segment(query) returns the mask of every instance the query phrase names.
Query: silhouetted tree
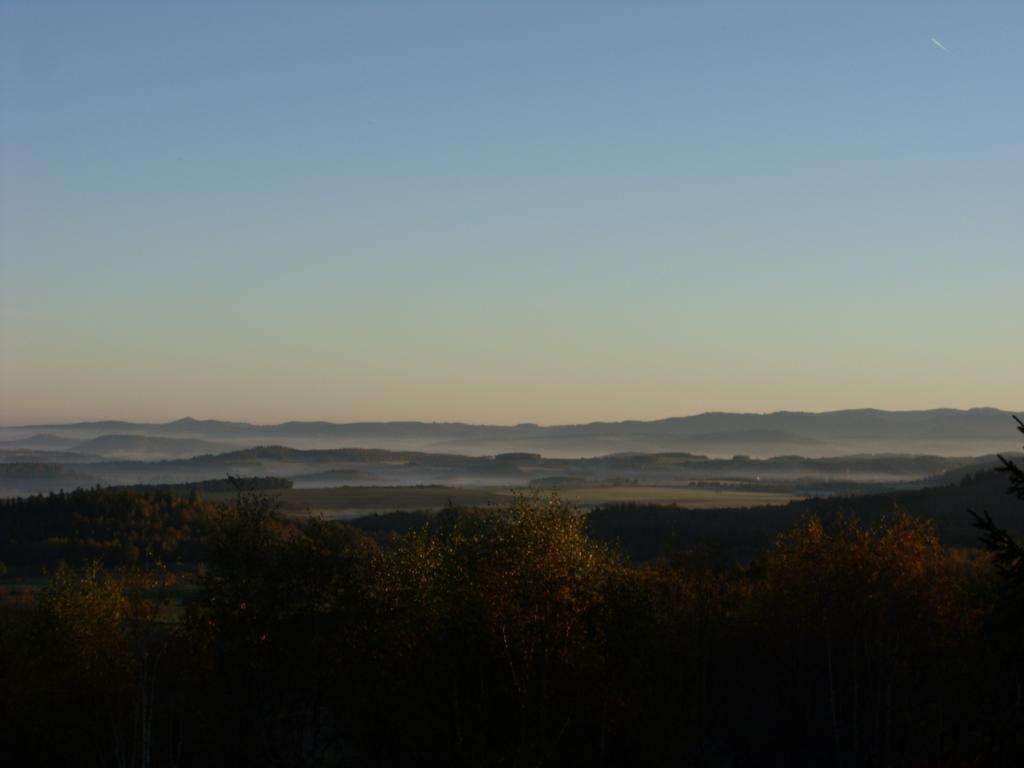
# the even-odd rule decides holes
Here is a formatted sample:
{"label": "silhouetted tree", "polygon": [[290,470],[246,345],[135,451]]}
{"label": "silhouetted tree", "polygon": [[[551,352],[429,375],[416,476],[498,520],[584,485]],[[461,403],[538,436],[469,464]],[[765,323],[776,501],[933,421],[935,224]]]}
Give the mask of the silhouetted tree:
{"label": "silhouetted tree", "polygon": [[[974,518],[974,525],[982,532],[981,540],[992,554],[998,572],[1018,591],[1024,590],[1024,547],[1004,528],[996,524],[986,510],[980,514],[973,511],[969,512]],[[1009,475],[1009,492],[1024,502],[1024,470],[1015,462],[999,455],[1002,465],[1001,470]],[[1014,417],[1018,425],[1017,429],[1024,435],[1024,423],[1018,417]]]}

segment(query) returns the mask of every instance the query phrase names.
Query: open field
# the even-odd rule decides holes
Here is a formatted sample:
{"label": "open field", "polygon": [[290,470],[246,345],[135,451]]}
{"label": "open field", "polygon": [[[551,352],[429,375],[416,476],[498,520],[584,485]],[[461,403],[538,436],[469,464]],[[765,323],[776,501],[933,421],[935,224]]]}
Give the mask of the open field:
{"label": "open field", "polygon": [[[450,505],[463,506],[482,506],[507,503],[507,496],[485,489],[472,489],[432,486],[344,486],[334,488],[290,489],[274,492],[270,494],[280,500],[283,512],[290,514],[322,514],[327,517],[344,518],[383,512],[425,510],[438,510]],[[208,494],[210,500],[227,501],[234,499],[233,494]]]}
{"label": "open field", "polygon": [[[289,489],[273,493],[280,500],[283,511],[292,514],[311,513],[333,518],[348,518],[377,513],[400,511],[427,511],[443,509],[447,506],[482,506],[507,504],[515,491],[508,488],[459,488],[436,486],[371,487],[365,486],[346,486],[333,488]],[[603,504],[628,502],[672,504],[703,509],[784,504],[797,497],[788,494],[759,491],[725,490],[720,491],[696,488],[624,485],[565,488],[558,491],[559,496],[565,500],[583,507],[591,507]],[[230,500],[231,494],[215,494],[207,496],[212,500]]]}
{"label": "open field", "polygon": [[784,504],[801,497],[788,494],[762,491],[720,490],[702,488],[623,485],[619,486],[601,486],[559,489],[558,494],[563,499],[581,506],[590,507],[606,504],[635,502],[640,503],[674,504],[691,508],[706,509],[759,506]]}

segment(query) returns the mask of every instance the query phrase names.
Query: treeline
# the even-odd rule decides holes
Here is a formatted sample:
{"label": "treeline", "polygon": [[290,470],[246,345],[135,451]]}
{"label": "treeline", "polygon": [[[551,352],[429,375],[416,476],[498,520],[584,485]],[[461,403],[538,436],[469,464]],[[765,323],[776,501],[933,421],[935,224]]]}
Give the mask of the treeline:
{"label": "treeline", "polygon": [[60,563],[79,564],[96,561],[109,566],[171,564],[178,562],[197,562],[203,558],[205,536],[221,507],[206,501],[196,494],[184,495],[166,490],[143,490],[115,487],[86,489],[0,500],[0,560],[7,565],[25,568],[54,567]]}
{"label": "treeline", "polygon": [[878,523],[883,517],[900,511],[930,521],[942,544],[969,549],[978,545],[978,533],[966,511],[970,508],[988,510],[996,520],[1018,535],[1024,534],[1024,516],[1020,515],[1018,502],[1008,493],[1005,475],[996,469],[965,475],[956,485],[864,495],[804,499],[784,505],[706,510],[690,509],[667,505],[629,503],[604,505],[593,510],[588,516],[588,530],[593,537],[621,548],[635,563],[670,556],[677,552],[695,547],[703,547],[723,564],[750,562],[772,543],[775,537],[810,514],[828,520],[843,516],[854,517],[870,524]]}
{"label": "treeline", "polygon": [[290,479],[271,477],[229,477],[188,483],[99,487],[0,499],[0,562],[23,568],[54,567],[60,563],[79,565],[94,561],[107,565],[197,564],[205,556],[205,538],[212,521],[225,505],[204,501],[203,493],[270,492],[292,488]]}
{"label": "treeline", "polygon": [[524,495],[503,510],[449,510],[383,546],[357,528],[316,519],[284,520],[266,496],[252,495],[210,516],[205,562],[183,606],[162,596],[159,573],[59,568],[35,601],[3,606],[0,621],[0,751],[12,765],[234,766],[518,766],[555,765],[1016,766],[1024,755],[1024,642],[1020,596],[1001,581],[987,555],[944,548],[929,523],[898,512],[869,523],[845,516],[807,517],[782,533],[749,566],[720,568],[699,547],[639,568],[588,535],[584,518],[554,498]]}
{"label": "treeline", "polygon": [[124,487],[129,490],[137,492],[168,492],[178,494],[229,493],[259,491],[274,491],[291,489],[294,484],[292,480],[285,478],[268,476],[264,477],[232,477],[227,478],[178,483],[144,484],[135,484]]}

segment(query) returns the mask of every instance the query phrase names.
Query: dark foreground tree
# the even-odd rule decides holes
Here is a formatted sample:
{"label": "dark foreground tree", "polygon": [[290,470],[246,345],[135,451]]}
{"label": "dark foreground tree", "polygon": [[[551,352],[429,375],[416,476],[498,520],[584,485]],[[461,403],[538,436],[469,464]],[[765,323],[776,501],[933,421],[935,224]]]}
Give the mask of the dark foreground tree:
{"label": "dark foreground tree", "polygon": [[[996,524],[986,510],[980,514],[973,511],[969,512],[974,518],[974,525],[982,532],[981,539],[987,550],[992,553],[996,569],[1007,581],[1019,599],[1024,599],[1024,547],[1004,528]],[[1001,470],[1008,474],[1010,482],[1008,492],[1024,502],[1024,470],[1015,462],[999,455],[1002,465]],[[1017,429],[1024,435],[1024,423],[1018,417],[1014,417],[1018,425]]]}
{"label": "dark foreground tree", "polygon": [[707,546],[636,567],[589,536],[583,513],[551,496],[519,496],[503,508],[447,510],[406,534],[378,540],[342,522],[280,515],[273,498],[247,493],[205,521],[195,577],[169,569],[173,592],[157,573],[93,565],[53,570],[48,585],[19,603],[0,594],[0,752],[9,764],[245,768],[612,766],[1020,766],[1024,752],[1022,612],[1010,601],[988,553],[944,547],[930,521],[891,511],[883,516],[819,514],[785,531],[749,566],[731,566]]}
{"label": "dark foreground tree", "polygon": [[289,520],[280,514],[277,500],[259,492],[240,491],[236,505],[219,520],[210,538],[207,568],[189,608],[189,636],[199,669],[196,682],[207,705],[199,714],[198,731],[217,734],[207,748],[221,765],[313,766],[343,762],[340,754],[357,717],[359,700],[349,681],[359,668],[351,659],[365,633],[365,598],[376,548],[372,541],[354,529],[319,519]]}
{"label": "dark foreground tree", "polygon": [[[1019,735],[1024,733],[1024,547],[1006,528],[997,524],[986,510],[980,515],[971,510],[975,525],[981,532],[981,541],[991,555],[995,571],[1002,583],[999,598],[988,619],[988,633],[991,643],[984,661],[992,670],[991,690],[1001,692],[1004,705],[993,711],[992,730],[998,739],[1001,734],[1018,734],[1017,738],[1003,737],[1024,755],[1024,746]],[[1009,476],[1008,492],[1024,503],[1024,469],[1014,461],[999,455],[1002,465],[1000,469]],[[1024,434],[1024,422],[1014,416],[1018,431]]]}

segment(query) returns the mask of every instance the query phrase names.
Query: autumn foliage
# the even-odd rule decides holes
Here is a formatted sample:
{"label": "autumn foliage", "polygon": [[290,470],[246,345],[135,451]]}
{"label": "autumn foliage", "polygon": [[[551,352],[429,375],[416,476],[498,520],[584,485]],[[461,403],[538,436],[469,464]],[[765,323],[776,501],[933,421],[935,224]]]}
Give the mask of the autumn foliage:
{"label": "autumn foliage", "polygon": [[4,689],[0,748],[18,764],[311,766],[762,765],[1019,765],[1024,754],[1019,626],[1001,612],[1003,585],[986,552],[944,548],[927,522],[895,511],[872,524],[855,517],[807,517],[749,563],[724,567],[712,551],[698,547],[638,567],[588,536],[584,516],[552,496],[519,496],[505,509],[445,511],[424,528],[395,538],[375,539],[349,526],[317,519],[285,519],[267,496],[243,495],[238,504],[204,516],[203,561],[196,572],[58,567],[31,604],[8,603],[0,615],[0,676]]}

